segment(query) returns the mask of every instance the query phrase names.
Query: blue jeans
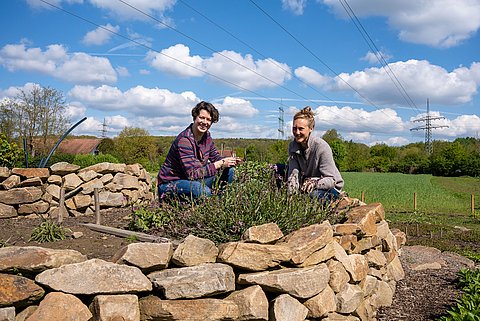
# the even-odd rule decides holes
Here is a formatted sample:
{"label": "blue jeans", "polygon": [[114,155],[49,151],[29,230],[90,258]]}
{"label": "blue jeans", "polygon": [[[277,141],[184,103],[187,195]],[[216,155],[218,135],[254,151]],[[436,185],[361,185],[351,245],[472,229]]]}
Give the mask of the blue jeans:
{"label": "blue jeans", "polygon": [[327,190],[321,189],[317,189],[313,190],[310,194],[311,197],[317,198],[322,201],[333,201],[337,199],[339,197],[340,193],[336,188],[332,188]]}
{"label": "blue jeans", "polygon": [[[158,194],[160,198],[164,195],[173,195],[184,196],[188,198],[198,199],[202,196],[208,197],[212,195],[212,187],[216,181],[216,176],[211,176],[213,177],[208,177],[201,180],[186,180],[182,179],[161,184],[158,187]],[[219,179],[219,187],[221,188],[228,183],[230,183],[233,181],[234,173],[234,168],[227,168],[223,170],[223,171]]]}

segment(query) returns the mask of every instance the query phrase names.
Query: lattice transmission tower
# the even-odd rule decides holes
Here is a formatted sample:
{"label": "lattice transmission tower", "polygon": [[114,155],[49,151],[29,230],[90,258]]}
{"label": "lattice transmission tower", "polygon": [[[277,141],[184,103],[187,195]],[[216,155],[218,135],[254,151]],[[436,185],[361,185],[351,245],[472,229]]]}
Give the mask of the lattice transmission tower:
{"label": "lattice transmission tower", "polygon": [[102,139],[103,138],[106,138],[107,136],[106,137],[108,129],[106,128],[108,127],[105,120],[105,117],[102,125],[101,134]]}
{"label": "lattice transmission tower", "polygon": [[446,119],[442,116],[431,116],[430,114],[429,101],[427,98],[427,112],[426,116],[419,119],[413,120],[413,122],[425,122],[425,126],[420,126],[413,128],[410,129],[410,131],[425,130],[425,149],[428,155],[431,155],[433,150],[432,137],[432,129],[444,128],[448,128],[450,126],[444,125],[432,125],[432,120]]}
{"label": "lattice transmission tower", "polygon": [[284,110],[282,106],[279,107],[278,127],[278,138],[283,140],[285,135],[284,129],[285,125],[284,120]]}

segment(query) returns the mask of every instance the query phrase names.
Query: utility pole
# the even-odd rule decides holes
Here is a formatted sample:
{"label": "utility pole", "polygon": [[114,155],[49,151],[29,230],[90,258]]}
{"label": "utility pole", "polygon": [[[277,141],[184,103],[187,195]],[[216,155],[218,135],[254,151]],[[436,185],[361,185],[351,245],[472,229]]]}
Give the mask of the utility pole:
{"label": "utility pole", "polygon": [[278,138],[283,140],[284,138],[284,125],[285,127],[284,120],[284,110],[282,106],[280,106],[279,109],[279,113],[278,122],[279,120],[278,127]]}
{"label": "utility pole", "polygon": [[104,117],[104,121],[103,121],[101,133],[102,133],[101,136],[102,138],[106,138],[106,134],[108,130],[107,129],[107,125]]}
{"label": "utility pole", "polygon": [[418,119],[412,121],[415,122],[425,122],[425,126],[420,126],[413,128],[410,129],[411,131],[416,130],[414,131],[421,130],[425,130],[425,149],[428,155],[431,155],[433,151],[432,138],[432,129],[443,128],[448,128],[448,126],[444,125],[435,125],[437,126],[432,125],[432,120],[446,119],[442,116],[430,116],[429,101],[427,98],[427,113],[425,117]]}

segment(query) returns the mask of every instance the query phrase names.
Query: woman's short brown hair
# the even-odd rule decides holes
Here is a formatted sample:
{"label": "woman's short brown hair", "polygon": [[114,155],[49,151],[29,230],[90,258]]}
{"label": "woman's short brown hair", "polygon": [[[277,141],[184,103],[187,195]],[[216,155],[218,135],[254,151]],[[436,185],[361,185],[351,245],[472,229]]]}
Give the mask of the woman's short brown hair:
{"label": "woman's short brown hair", "polygon": [[196,105],[192,110],[192,116],[194,121],[198,115],[199,115],[201,110],[205,110],[210,114],[212,123],[214,123],[218,122],[219,118],[219,113],[215,106],[213,104],[203,101],[202,101]]}

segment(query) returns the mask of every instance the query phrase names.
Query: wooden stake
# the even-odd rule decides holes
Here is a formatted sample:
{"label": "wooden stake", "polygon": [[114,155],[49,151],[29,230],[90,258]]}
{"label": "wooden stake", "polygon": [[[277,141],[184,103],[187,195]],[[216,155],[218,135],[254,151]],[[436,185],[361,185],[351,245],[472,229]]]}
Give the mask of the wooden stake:
{"label": "wooden stake", "polygon": [[95,208],[96,224],[99,225],[101,224],[100,208],[99,199],[99,193],[98,188],[94,188],[94,202]]}
{"label": "wooden stake", "polygon": [[57,220],[58,220],[58,224],[60,224],[63,222],[63,218],[65,211],[66,213],[65,202],[65,188],[62,186],[60,190],[59,208]]}
{"label": "wooden stake", "polygon": [[471,194],[471,212],[473,216],[474,220],[475,218],[475,205],[474,194]]}
{"label": "wooden stake", "polygon": [[413,202],[414,206],[414,211],[418,210],[417,209],[417,195],[415,191],[414,194],[414,204]]}
{"label": "wooden stake", "polygon": [[364,202],[365,202],[365,195],[363,190],[361,193],[361,201]]}
{"label": "wooden stake", "polygon": [[149,242],[154,242],[158,243],[169,242],[170,240],[166,238],[154,236],[139,232],[129,231],[117,228],[94,224],[88,223],[84,223],[80,224],[87,227],[95,231],[101,232],[123,237],[135,237],[138,241]]}

